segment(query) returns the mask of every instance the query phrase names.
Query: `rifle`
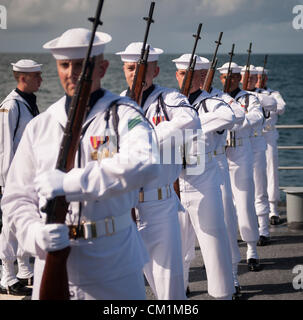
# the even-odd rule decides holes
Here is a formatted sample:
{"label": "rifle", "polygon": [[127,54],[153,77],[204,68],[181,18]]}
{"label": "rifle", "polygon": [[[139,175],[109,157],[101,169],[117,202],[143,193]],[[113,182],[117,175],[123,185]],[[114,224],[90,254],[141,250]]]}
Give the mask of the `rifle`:
{"label": "rifle", "polygon": [[[197,57],[194,57],[197,45],[199,39],[201,39],[200,34],[201,32],[202,24],[200,23],[197,30],[197,33],[192,36],[195,38],[195,41],[193,49],[191,56],[189,65],[186,71],[182,84],[180,92],[184,95],[188,97],[190,93],[190,90],[193,76]],[[180,188],[179,179],[177,179],[174,183],[174,189],[179,199],[180,199]],[[184,148],[183,161],[183,167],[185,167],[185,150]]]}
{"label": "rifle", "polygon": [[202,26],[201,22],[198,27],[197,34],[192,35],[195,39],[195,41],[190,60],[189,65],[186,71],[182,84],[180,92],[186,96],[188,97],[190,93],[190,91],[193,75],[196,61],[196,57],[194,57],[197,45],[199,39],[201,39],[200,35]]}
{"label": "rifle", "polygon": [[262,72],[261,81],[260,88],[264,89],[265,85],[265,69],[267,62],[268,55],[265,55],[264,59],[264,63]]}
{"label": "rifle", "polygon": [[141,96],[143,88],[145,84],[145,78],[146,74],[148,57],[149,53],[149,45],[146,49],[147,36],[148,37],[150,26],[154,21],[152,18],[155,4],[155,2],[151,2],[149,13],[149,17],[144,17],[143,19],[147,21],[147,24],[143,43],[141,51],[141,55],[139,60],[137,63],[135,75],[132,86],[131,90],[130,97],[140,105]]}
{"label": "rifle", "polygon": [[[141,103],[141,97],[144,85],[145,85],[145,80],[148,63],[148,59],[149,51],[150,46],[148,45],[146,49],[147,38],[149,33],[150,25],[155,21],[152,19],[155,3],[156,2],[151,2],[149,13],[148,17],[143,18],[147,23],[144,39],[141,51],[141,55],[139,61],[137,62],[135,74],[131,90],[130,97],[140,105]],[[133,221],[136,222],[136,217],[135,208],[132,208],[131,213]]]}
{"label": "rifle", "polygon": [[250,66],[250,58],[252,43],[250,43],[249,48],[247,51],[248,52],[248,56],[246,65],[245,72],[243,77],[242,88],[243,90],[247,90],[249,77],[250,71],[249,72]]}
{"label": "rifle", "polygon": [[224,32],[220,32],[219,37],[220,38],[216,41],[214,42],[217,44],[213,58],[209,69],[208,70],[205,80],[203,88],[203,90],[208,91],[206,92],[210,93],[215,72],[218,59],[217,58],[217,52],[219,47],[222,43],[221,44],[221,40],[223,33]]}
{"label": "rifle", "polygon": [[[262,90],[265,86],[265,69],[267,62],[268,55],[265,55],[264,59],[264,63],[262,72],[261,83],[260,88],[262,88]],[[266,115],[266,112],[264,108],[262,106],[262,110],[264,118],[267,119],[270,117],[270,110]]]}
{"label": "rifle", "polygon": [[235,44],[232,44],[232,47],[231,52],[227,53],[231,56],[230,57],[228,69],[227,75],[225,80],[223,92],[228,93],[230,89],[231,80],[232,74],[232,69],[231,67],[232,59],[234,55],[234,50]]}
{"label": "rifle", "polygon": [[[224,87],[223,91],[227,94],[230,90],[231,81],[232,73],[231,62],[232,64],[232,59],[234,55],[234,50],[235,44],[232,44],[232,47],[231,52],[228,53],[230,56],[229,64],[227,74],[224,85]],[[230,132],[230,147],[235,147],[236,145],[235,132],[231,131]]]}
{"label": "rifle", "polygon": [[[56,169],[67,172],[73,168],[76,153],[79,147],[82,127],[88,110],[88,104],[92,81],[92,75],[94,67],[94,58],[90,59],[91,52],[97,27],[102,24],[100,17],[104,0],[100,0],[96,12],[95,17],[87,19],[94,24],[93,25],[90,41],[85,59],[82,66],[82,70],[77,82],[77,85],[70,106],[68,114],[68,119],[64,130],[64,134],[61,143],[56,165]],[[69,290],[67,268],[66,263],[70,250],[70,246],[61,250],[47,253],[45,265],[40,287],[40,300],[69,300]],[[47,219],[46,223],[65,223],[66,216],[69,204],[66,200],[64,196],[60,196],[48,201],[46,205],[42,210],[47,213]]]}

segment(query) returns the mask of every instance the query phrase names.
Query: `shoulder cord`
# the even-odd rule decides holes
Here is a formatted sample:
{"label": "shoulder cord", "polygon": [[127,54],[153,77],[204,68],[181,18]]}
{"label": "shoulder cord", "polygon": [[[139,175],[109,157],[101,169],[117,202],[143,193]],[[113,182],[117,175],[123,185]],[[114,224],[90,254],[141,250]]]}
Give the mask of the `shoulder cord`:
{"label": "shoulder cord", "polygon": [[[110,112],[112,108],[112,117],[113,125],[117,140],[117,151],[118,153],[120,148],[119,143],[120,140],[119,135],[118,126],[119,122],[118,109],[119,105],[126,105],[127,106],[138,112],[148,123],[153,130],[153,126],[147,118],[133,106],[129,104],[126,104],[121,101],[121,103],[120,104],[117,102],[121,99],[120,98],[112,101],[110,105],[108,107],[105,114],[104,119],[106,122],[106,128],[109,128]],[[79,211],[77,229],[77,234],[79,234],[80,230],[81,217],[82,211],[82,202],[79,202]],[[79,143],[78,156],[78,166],[80,169],[81,165],[81,147]],[[91,120],[91,121],[87,123],[85,127],[83,129],[81,134],[82,138],[87,130],[94,119]]]}

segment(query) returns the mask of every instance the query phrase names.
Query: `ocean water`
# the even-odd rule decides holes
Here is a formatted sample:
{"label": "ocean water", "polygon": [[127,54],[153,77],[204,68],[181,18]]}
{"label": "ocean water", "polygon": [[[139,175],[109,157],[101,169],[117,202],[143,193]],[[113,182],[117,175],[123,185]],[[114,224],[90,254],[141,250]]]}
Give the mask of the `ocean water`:
{"label": "ocean water", "polygon": [[[273,55],[269,55],[267,67],[270,71],[268,86],[271,88],[279,91],[286,102],[286,112],[279,119],[278,124],[303,124],[303,55]],[[15,88],[16,84],[11,71],[11,62],[15,62],[23,58],[32,59],[43,64],[43,81],[40,89],[37,93],[37,100],[39,108],[42,111],[46,109],[59,98],[64,94],[57,76],[55,61],[50,54],[30,54],[0,54],[0,101],[2,101],[11,90]],[[118,94],[126,88],[126,84],[122,68],[122,63],[119,56],[112,54],[106,54],[105,57],[109,60],[110,64],[109,68],[102,82],[102,87]],[[175,77],[175,65],[171,60],[179,56],[178,54],[162,54],[159,60],[160,73],[154,82],[167,87],[177,88],[177,83]],[[279,129],[278,145],[303,145],[303,129]],[[281,166],[303,166],[303,150],[279,150],[279,162]],[[303,186],[303,170],[299,171],[287,170],[279,170],[280,186]],[[256,66],[263,65],[264,55],[251,55],[251,63]],[[234,61],[240,65],[246,64],[247,55],[235,55]],[[228,56],[223,54],[218,54],[218,66],[220,66],[228,60]],[[214,80],[214,86],[222,88],[217,71]],[[281,198],[285,200],[285,194],[281,190]],[[212,55],[202,55],[210,59]]]}

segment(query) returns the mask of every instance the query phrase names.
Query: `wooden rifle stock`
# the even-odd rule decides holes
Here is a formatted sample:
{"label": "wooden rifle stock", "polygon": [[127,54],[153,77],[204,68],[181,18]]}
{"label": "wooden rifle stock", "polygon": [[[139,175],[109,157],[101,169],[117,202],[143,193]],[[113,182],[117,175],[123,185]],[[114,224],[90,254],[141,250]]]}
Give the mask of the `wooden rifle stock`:
{"label": "wooden rifle stock", "polygon": [[149,16],[143,18],[147,23],[143,42],[141,50],[141,55],[136,67],[135,77],[134,78],[132,86],[131,91],[130,97],[140,105],[141,103],[141,97],[145,83],[145,80],[148,60],[149,50],[150,45],[146,48],[147,39],[149,34],[150,25],[155,21],[151,18],[153,18],[153,14],[155,3],[156,2],[151,2],[150,8],[149,11]]}
{"label": "wooden rifle stock", "polygon": [[268,55],[265,55],[264,59],[264,63],[262,72],[261,81],[260,88],[264,89],[265,85],[265,77],[266,79],[265,69],[267,62]]}
{"label": "wooden rifle stock", "polygon": [[234,52],[235,44],[232,44],[232,47],[231,52],[228,53],[230,57],[229,63],[228,70],[224,85],[223,92],[228,93],[230,90],[231,80],[232,74],[232,70],[231,66],[233,55],[234,57]]}
{"label": "wooden rifle stock", "polygon": [[[56,168],[66,173],[74,167],[75,156],[79,146],[82,128],[88,108],[88,103],[91,89],[92,79],[92,75],[94,67],[94,57],[90,62],[90,56],[97,27],[101,24],[100,17],[104,0],[100,0],[96,12],[95,18],[89,18],[93,23],[93,29],[86,57],[83,64],[82,71],[79,77],[74,95],[71,102],[69,110],[67,123],[64,130],[64,134],[61,143],[56,165]],[[39,300],[69,300],[69,290],[67,268],[67,259],[71,248],[69,247],[63,249],[47,253],[45,265],[40,286]],[[46,205],[42,210],[47,213],[47,219],[46,223],[65,223],[66,216],[69,204],[66,200],[64,196],[60,196],[48,201]]]}
{"label": "wooden rifle stock", "polygon": [[247,90],[248,86],[249,77],[250,73],[250,58],[252,43],[250,43],[249,48],[247,51],[248,52],[248,56],[246,66],[245,72],[243,76],[242,87],[243,90]]}
{"label": "wooden rifle stock", "polygon": [[248,86],[249,74],[250,74],[249,70],[246,70],[243,76],[242,87],[243,90],[247,90]]}
{"label": "wooden rifle stock", "polygon": [[135,75],[132,88],[131,91],[130,97],[140,105],[143,91],[143,88],[145,84],[145,80],[147,68],[147,64],[149,52],[149,45],[144,51],[144,55],[142,60],[141,58],[138,63],[137,63]]}
{"label": "wooden rifle stock", "polygon": [[217,58],[217,54],[219,46],[222,44],[221,41],[223,34],[223,32],[220,32],[219,37],[219,38],[216,42],[215,40],[216,45],[217,43],[214,55],[209,69],[208,70],[205,80],[203,88],[203,90],[209,93],[211,89],[214,76],[217,64],[218,59]]}
{"label": "wooden rifle stock", "polygon": [[210,93],[212,87],[213,77],[214,79],[215,70],[217,63],[217,58],[214,66],[215,67],[210,67],[208,70],[205,80],[204,84],[203,89],[204,90],[209,93]]}
{"label": "wooden rifle stock", "polygon": [[187,69],[184,79],[183,83],[182,81],[182,86],[180,92],[184,95],[188,97],[190,93],[191,86],[194,73],[194,69],[196,61],[196,57],[195,57],[193,62],[189,69]]}

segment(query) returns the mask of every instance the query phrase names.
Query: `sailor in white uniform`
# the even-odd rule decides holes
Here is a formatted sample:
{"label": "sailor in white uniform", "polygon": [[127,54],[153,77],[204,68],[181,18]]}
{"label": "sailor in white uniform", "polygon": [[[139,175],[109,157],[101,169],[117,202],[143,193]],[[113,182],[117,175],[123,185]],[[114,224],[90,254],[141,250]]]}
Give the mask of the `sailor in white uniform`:
{"label": "sailor in white uniform", "polygon": [[[57,38],[45,44],[43,48],[50,49],[56,60],[58,73],[65,95],[29,123],[25,131],[8,174],[6,187],[2,203],[3,213],[14,231],[22,247],[35,256],[34,283],[32,299],[39,299],[39,289],[47,252],[60,250],[70,245],[71,249],[67,262],[67,267],[71,299],[145,299],[145,289],[142,269],[148,258],[143,242],[131,217],[131,209],[137,201],[137,189],[158,176],[158,167],[154,164],[158,156],[157,148],[152,151],[153,145],[157,146],[155,135],[136,104],[129,99],[121,97],[101,88],[100,80],[105,75],[109,62],[103,58],[104,45],[111,40],[111,36],[102,32],[96,32],[91,55],[96,57],[89,103],[90,108],[84,124],[80,145],[75,161],[75,167],[67,173],[55,169],[59,149],[67,119],[67,112],[82,66],[92,32],[81,27],[68,30]],[[45,224],[45,213],[38,209],[45,205],[45,200],[64,195],[70,205],[65,224]],[[69,229],[75,231],[76,236],[69,240]]]}
{"label": "sailor in white uniform", "polygon": [[[265,121],[265,125],[263,130],[263,134],[265,138],[267,145],[266,153],[267,169],[268,189],[267,187],[269,201],[270,211],[269,215],[270,217],[270,223],[273,225],[279,224],[279,214],[277,206],[278,202],[280,199],[279,183],[278,166],[278,147],[277,149],[278,132],[275,126],[278,120],[278,116],[284,113],[286,104],[280,93],[267,87],[268,74],[268,70],[266,68],[263,73],[263,67],[256,67],[258,74],[258,81],[256,85],[257,89],[255,91],[268,95],[276,100],[277,104],[277,111],[271,111]],[[263,83],[262,78],[265,78]]]}
{"label": "sailor in white uniform", "polygon": [[[223,183],[221,184],[221,188],[224,211],[224,218],[227,229],[232,256],[233,272],[234,282],[236,290],[235,299],[241,296],[241,292],[238,277],[238,264],[241,260],[241,256],[237,239],[238,239],[238,225],[236,212],[233,200],[228,164],[226,154],[226,148],[227,130],[224,130],[222,134],[219,137],[215,152],[216,158],[221,172]],[[209,95],[225,101],[229,105],[233,112],[235,117],[235,121],[234,124],[242,124],[245,118],[245,114],[244,110],[238,102],[228,94],[217,88],[212,87],[210,91]],[[203,88],[206,76],[206,72],[204,71],[202,77],[202,84],[200,88]]]}
{"label": "sailor in white uniform", "polygon": [[[247,91],[255,95],[261,103],[264,121],[253,126],[250,138],[254,156],[254,173],[255,195],[255,208],[258,219],[259,231],[260,236],[257,244],[260,246],[268,245],[270,241],[269,222],[269,205],[267,189],[267,180],[266,157],[265,153],[266,151],[266,142],[263,134],[263,130],[266,118],[267,118],[271,111],[275,112],[277,107],[277,103],[272,97],[256,92],[255,88],[257,81],[257,71],[253,65],[249,65],[249,72]],[[242,76],[245,71],[244,67],[241,72]]]}
{"label": "sailor in white uniform", "polygon": [[[186,299],[183,276],[181,238],[178,217],[179,200],[176,195],[173,186],[181,171],[181,157],[179,163],[174,161],[175,153],[179,152],[176,144],[171,145],[172,138],[181,136],[180,143],[181,147],[184,129],[200,129],[200,122],[196,112],[189,104],[188,99],[178,91],[153,84],[154,79],[160,71],[157,63],[159,56],[163,51],[161,49],[150,47],[146,77],[141,103],[141,107],[145,115],[154,126],[160,145],[160,150],[163,157],[159,165],[160,171],[158,178],[142,187],[139,192],[139,202],[137,206],[138,228],[148,251],[150,260],[144,267],[144,273],[157,299],[166,300]],[[142,42],[133,42],[127,46],[125,50],[117,53],[124,63],[123,68],[128,87],[132,88],[136,66],[141,54]],[[165,161],[164,153],[171,155],[169,161]],[[121,94],[128,95],[131,89],[129,89]]]}
{"label": "sailor in white uniform", "polygon": [[[189,147],[188,157],[186,157],[186,167],[182,172],[180,176],[180,185],[181,201],[189,216],[189,219],[180,219],[182,234],[183,247],[186,251],[194,245],[192,235],[185,232],[189,229],[188,224],[191,222],[200,246],[204,262],[207,275],[208,287],[208,293],[212,296],[218,299],[231,299],[235,290],[232,272],[232,268],[231,251],[226,226],[224,220],[224,211],[220,186],[222,179],[218,165],[214,155],[220,135],[223,130],[233,127],[235,119],[234,114],[231,109],[226,103],[219,99],[211,98],[207,92],[200,90],[202,74],[209,66],[209,61],[197,56],[196,62],[189,99],[190,103],[195,107],[199,114],[203,134]],[[190,54],[185,54],[172,61],[176,63],[176,76],[180,89],[190,61]],[[192,167],[204,161],[204,170],[198,174],[189,172]],[[186,257],[187,252],[183,252],[184,256]]]}
{"label": "sailor in white uniform", "polygon": [[[17,88],[10,92],[10,93],[0,105],[0,120],[2,128],[0,132],[0,197],[4,190],[6,184],[7,174],[13,158],[18,146],[27,123],[40,113],[36,103],[36,95],[33,93],[38,91],[42,81],[41,74],[41,64],[29,59],[22,59],[15,63],[11,63],[14,75],[17,82]],[[5,219],[3,219],[3,226],[0,238],[0,257],[2,261],[2,273],[0,291],[2,293],[8,293],[14,295],[31,295],[31,290],[24,285],[32,285],[33,279],[33,269],[29,261],[30,256],[21,249],[14,234],[11,232]],[[15,271],[14,262],[17,258],[18,270],[17,276]]]}
{"label": "sailor in white uniform", "polygon": [[[232,72],[230,89],[228,93],[237,101],[241,104],[245,111],[245,121],[241,124],[237,124],[228,132],[227,139],[228,146],[226,152],[230,173],[231,184],[238,221],[241,238],[247,243],[247,250],[246,257],[249,271],[260,271],[260,265],[256,246],[259,239],[258,223],[254,203],[253,159],[253,153],[250,138],[252,127],[258,123],[262,123],[263,119],[262,109],[259,102],[255,96],[244,91],[239,88],[239,84],[241,79],[241,67],[232,61],[231,66]],[[225,84],[229,63],[225,63],[222,67],[216,69],[221,72],[220,79],[223,85]]]}

